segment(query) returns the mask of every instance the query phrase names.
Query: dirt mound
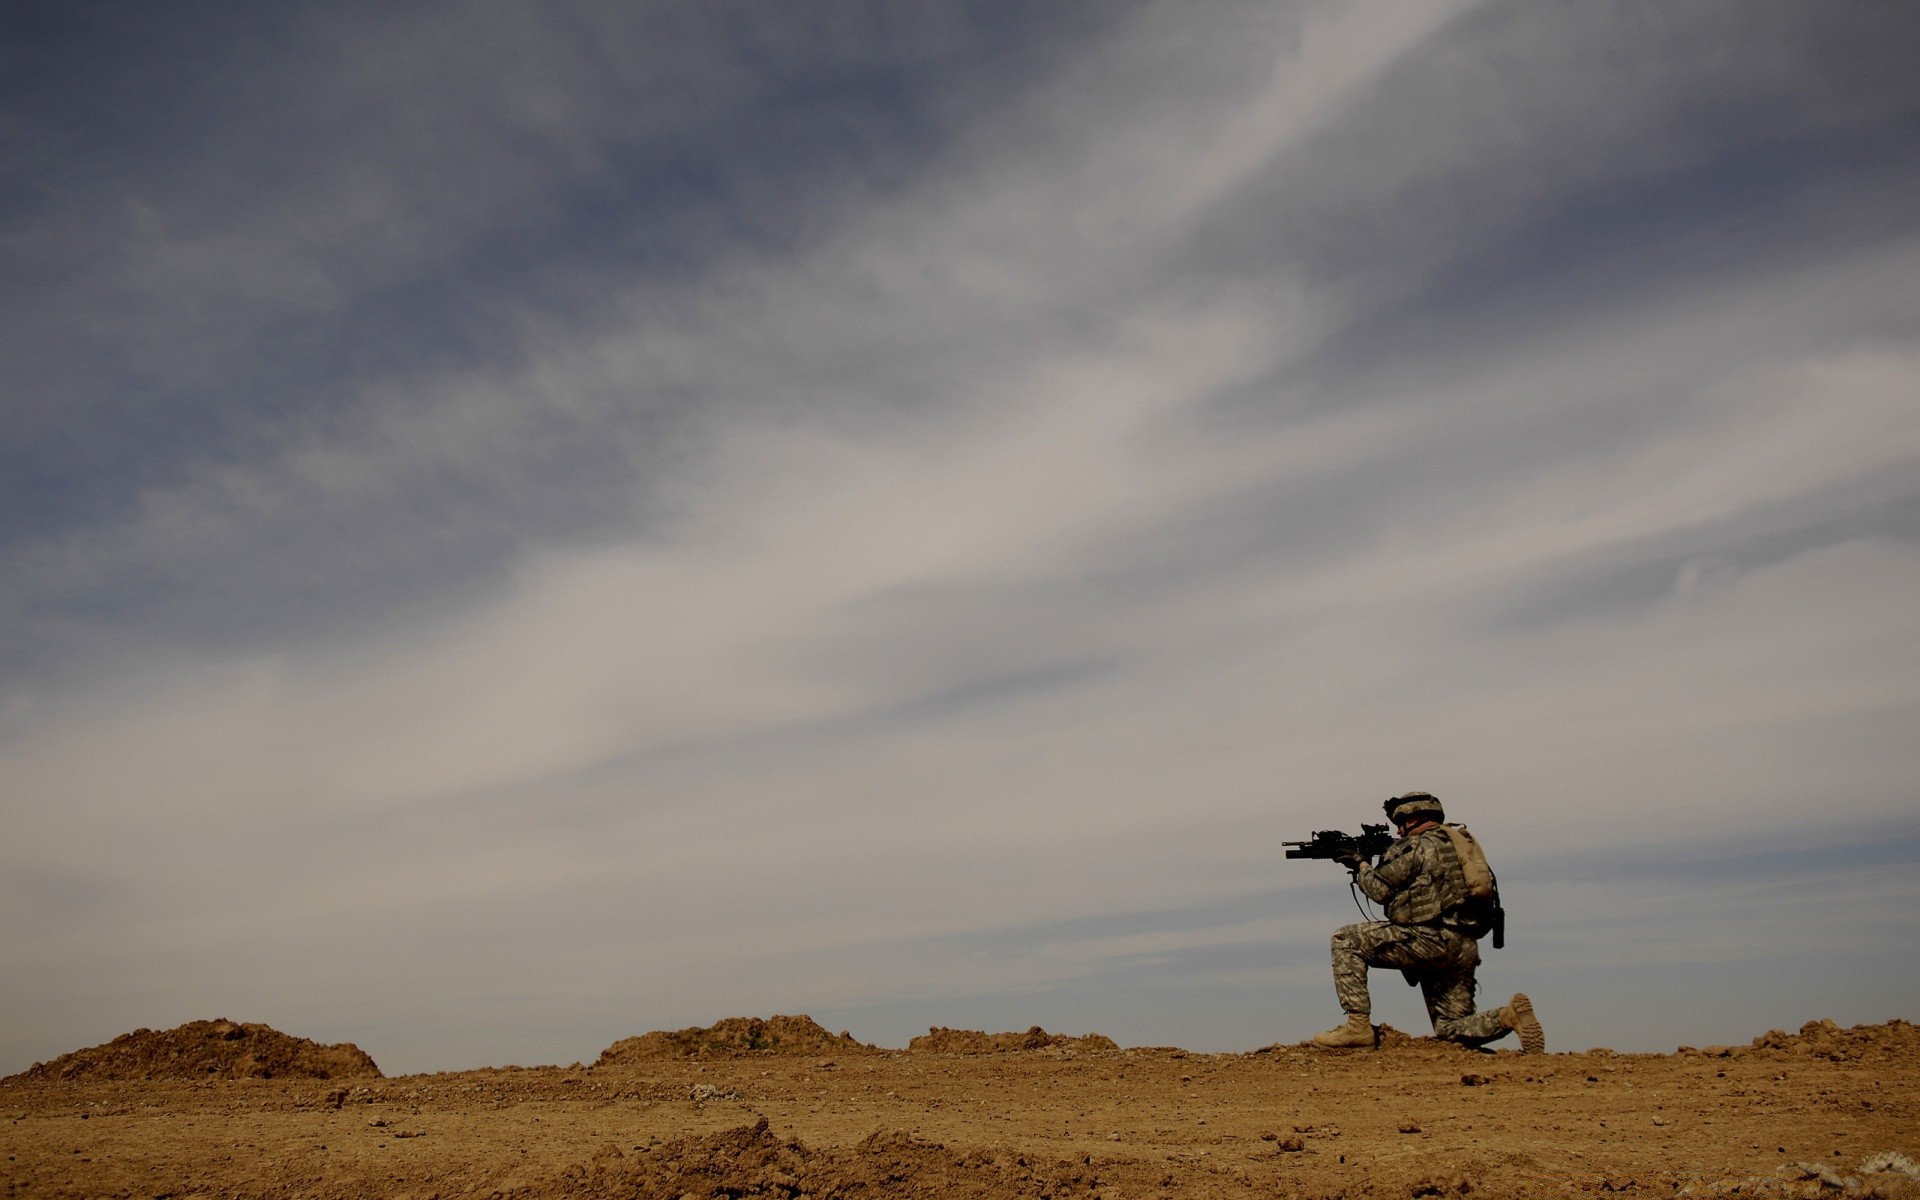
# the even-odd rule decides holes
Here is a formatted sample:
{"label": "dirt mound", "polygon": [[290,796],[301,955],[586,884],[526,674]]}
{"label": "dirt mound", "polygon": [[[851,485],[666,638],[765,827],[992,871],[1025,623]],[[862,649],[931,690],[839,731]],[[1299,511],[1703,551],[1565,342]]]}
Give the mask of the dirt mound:
{"label": "dirt mound", "polygon": [[579,1197],[696,1196],[760,1197],[932,1195],[981,1199],[1087,1193],[1100,1182],[1088,1167],[1038,1162],[1014,1153],[961,1152],[896,1131],[876,1131],[852,1147],[817,1150],[773,1135],[764,1116],[755,1124],[661,1144],[650,1151],[627,1154],[612,1146],[603,1150],[591,1164],[569,1170],[562,1180],[568,1194]]}
{"label": "dirt mound", "polygon": [[908,1047],[909,1052],[971,1055],[1020,1051],[1050,1050],[1083,1052],[1094,1051],[1115,1051],[1119,1048],[1113,1040],[1097,1033],[1091,1033],[1077,1038],[1059,1034],[1049,1034],[1041,1026],[1033,1026],[1023,1033],[1011,1032],[992,1034],[970,1030],[957,1030],[938,1026],[929,1028],[929,1033],[912,1039]]}
{"label": "dirt mound", "polygon": [[677,1031],[656,1031],[618,1041],[602,1052],[594,1066],[607,1066],[632,1061],[697,1057],[729,1057],[747,1054],[807,1055],[874,1053],[874,1048],[852,1038],[849,1033],[831,1034],[806,1015],[790,1016],[777,1015],[770,1018],[726,1018],[706,1028],[692,1027]]}
{"label": "dirt mound", "polygon": [[1844,1029],[1829,1019],[1806,1022],[1795,1035],[1777,1029],[1755,1038],[1748,1049],[1755,1051],[1775,1051],[1837,1061],[1861,1060],[1884,1061],[1900,1058],[1910,1059],[1920,1053],[1920,1028],[1906,1021],[1896,1019],[1881,1025],[1859,1025]]}
{"label": "dirt mound", "polygon": [[170,1030],[137,1029],[104,1044],[72,1052],[46,1063],[39,1063],[11,1078],[21,1080],[151,1080],[185,1078],[330,1078],[383,1077],[373,1059],[351,1043],[327,1045],[285,1034],[263,1024],[219,1020],[191,1022]]}

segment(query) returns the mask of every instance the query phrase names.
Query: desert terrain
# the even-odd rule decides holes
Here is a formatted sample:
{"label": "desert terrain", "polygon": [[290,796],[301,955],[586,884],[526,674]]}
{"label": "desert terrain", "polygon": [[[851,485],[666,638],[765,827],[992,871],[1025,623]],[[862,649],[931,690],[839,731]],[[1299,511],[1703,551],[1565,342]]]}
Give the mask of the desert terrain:
{"label": "desert terrain", "polygon": [[141,1030],[0,1080],[6,1197],[515,1197],[1411,1197],[1523,1197],[1614,1192],[1653,1196],[1920,1196],[1920,1030],[1903,1020],[1844,1029],[1822,1020],[1741,1043],[1653,1055],[1552,1051],[1544,1055],[1470,1051],[1385,1029],[1379,1050],[1331,1053],[1285,1044],[1237,1054],[1200,1054],[1167,1047],[1122,1048],[1099,1036],[933,1030],[904,1050],[877,1049],[793,1016],[624,1038],[593,1063],[387,1077],[354,1045],[322,1046],[261,1026],[209,1020],[166,1031]]}

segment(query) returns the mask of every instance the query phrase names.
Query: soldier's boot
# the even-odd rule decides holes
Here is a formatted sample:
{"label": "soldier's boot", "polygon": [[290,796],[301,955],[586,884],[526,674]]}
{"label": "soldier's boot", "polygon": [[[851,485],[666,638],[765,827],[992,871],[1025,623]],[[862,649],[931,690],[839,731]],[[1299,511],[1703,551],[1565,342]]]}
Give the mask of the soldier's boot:
{"label": "soldier's boot", "polygon": [[1516,993],[1507,1004],[1498,1011],[1503,1024],[1519,1035],[1524,1054],[1541,1054],[1545,1052],[1545,1042],[1543,1028],[1535,1013],[1530,999],[1523,993]]}
{"label": "soldier's boot", "polygon": [[1315,1046],[1327,1049],[1374,1048],[1377,1044],[1376,1032],[1370,1021],[1370,1013],[1350,1013],[1345,1024],[1334,1029],[1314,1036],[1311,1041]]}

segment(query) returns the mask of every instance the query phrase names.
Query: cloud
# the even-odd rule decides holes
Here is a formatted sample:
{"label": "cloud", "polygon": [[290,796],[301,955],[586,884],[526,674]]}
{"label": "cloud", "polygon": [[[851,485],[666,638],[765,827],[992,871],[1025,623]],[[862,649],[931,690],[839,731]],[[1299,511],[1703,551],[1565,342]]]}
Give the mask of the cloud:
{"label": "cloud", "polygon": [[[1278,839],[1371,817],[1376,796],[1429,786],[1503,853],[1539,938],[1501,971],[1561,978],[1634,960],[1624,928],[1651,918],[1629,860],[1650,842],[1706,853],[1732,819],[1769,848],[1793,843],[1817,811],[1841,843],[1900,814],[1913,772],[1916,392],[1908,170],[1875,150],[1911,108],[1897,81],[1876,72],[1862,16],[1805,50],[1798,17],[1705,7],[1637,22],[1600,10],[1438,5],[1382,10],[1156,7],[1025,24],[971,9],[924,28],[905,18],[771,25],[647,8],[628,16],[303,15],[273,84],[220,60],[271,103],[236,123],[162,114],[211,140],[192,162],[264,160],[225,195],[122,146],[109,174],[151,212],[35,320],[51,346],[111,345],[135,414],[179,392],[183,424],[142,457],[139,428],[76,436],[124,479],[87,482],[5,529],[0,757],[10,838],[7,1008],[33,1016],[5,1053],[57,1054],[86,1022],[150,1025],[255,1004],[352,1037],[347,1014],[392,1039],[382,1065],[587,1056],[587,1041],[737,1012],[815,1007],[901,1031],[963,1013],[1017,1027],[1050,1012],[1157,1042],[1215,1036],[1301,1036],[1324,1023],[1324,933],[1348,915],[1335,878],[1276,880]],[[1728,972],[1765,957],[1731,890],[1662,882],[1713,919],[1672,929],[1661,953],[1736,946]],[[47,447],[44,415],[101,380],[44,360],[6,441],[22,460]],[[1710,213],[1762,147],[1793,150],[1740,207],[1754,232],[1730,237]],[[49,254],[78,236],[46,214],[13,248]],[[179,292],[178,308],[138,301],[79,321],[81,301]],[[1657,1043],[1568,998],[1561,1019]],[[1699,987],[1629,971],[1639,984],[1713,1007]],[[1791,926],[1809,944],[1846,918],[1832,907]],[[1899,992],[1882,972],[1847,997],[1863,1009]],[[1725,41],[1714,71],[1689,70],[1692,52]]]}

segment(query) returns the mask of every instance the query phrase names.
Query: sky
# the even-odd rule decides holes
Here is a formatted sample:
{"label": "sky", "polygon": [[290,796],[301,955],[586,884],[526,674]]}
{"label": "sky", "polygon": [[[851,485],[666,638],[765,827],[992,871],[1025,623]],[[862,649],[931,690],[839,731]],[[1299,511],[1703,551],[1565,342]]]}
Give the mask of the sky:
{"label": "sky", "polygon": [[[1359,913],[1337,866],[1283,859],[1283,841],[1378,819],[1384,797],[1428,789],[1487,847],[1509,912],[1507,948],[1483,952],[1483,1000],[1529,992],[1555,1049],[1673,1050],[1802,1024],[1920,1018],[1920,416],[1920,10],[1899,3],[1256,3],[1119,0],[763,3],[25,3],[0,11],[0,1074],[133,1030],[225,1016],[367,1049],[388,1073],[588,1060],[621,1036],[794,1012],[886,1047],[936,1026],[1105,1033],[1124,1044],[1242,1052],[1337,1025],[1326,938]],[[1425,1033],[1417,992],[1376,972],[1374,1019]]]}

